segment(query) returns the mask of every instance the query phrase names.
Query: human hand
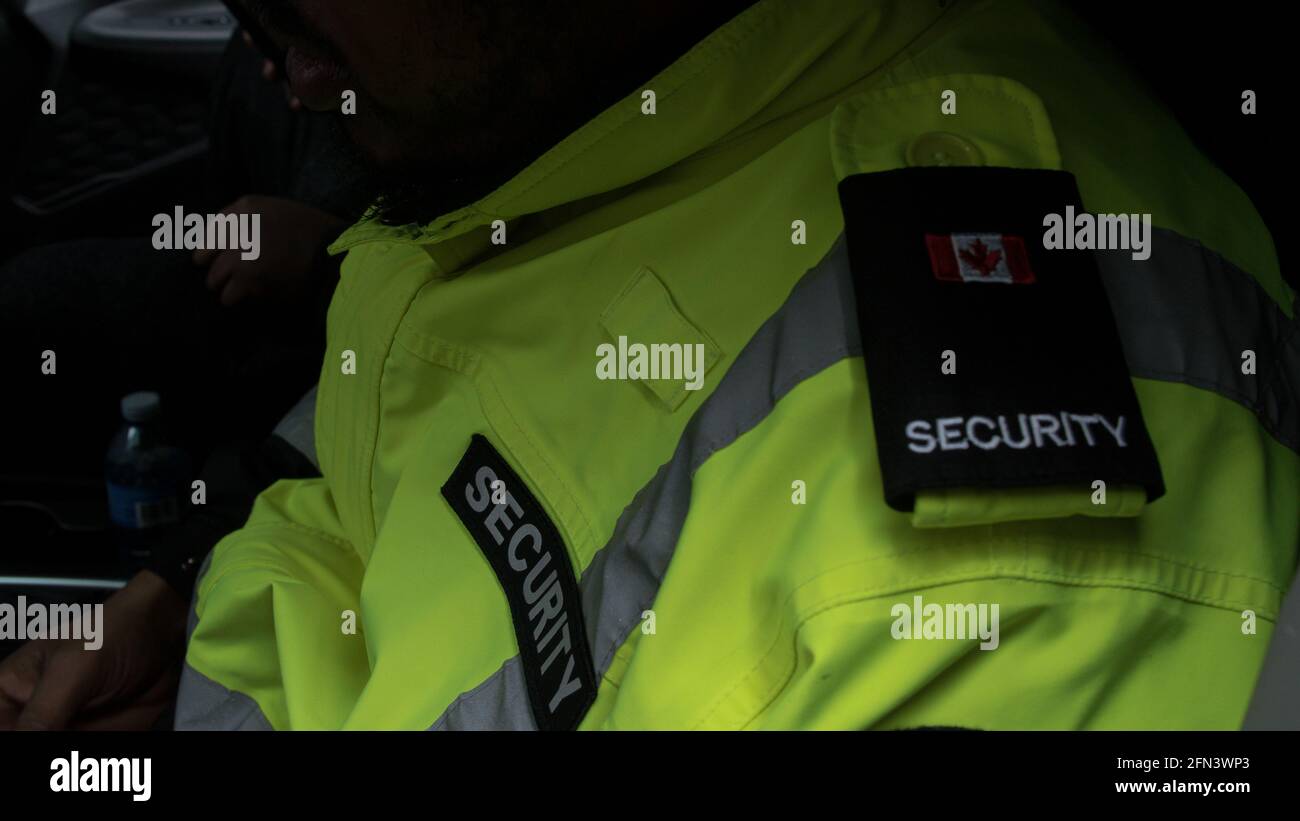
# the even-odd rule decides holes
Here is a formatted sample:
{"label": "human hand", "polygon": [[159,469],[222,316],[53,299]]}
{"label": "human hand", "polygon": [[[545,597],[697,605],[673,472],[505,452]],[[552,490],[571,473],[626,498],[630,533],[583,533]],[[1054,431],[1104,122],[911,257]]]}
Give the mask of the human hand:
{"label": "human hand", "polygon": [[193,260],[196,265],[207,267],[207,288],[219,294],[223,305],[232,306],[246,299],[263,300],[285,303],[300,299],[311,290],[315,265],[324,246],[346,227],[346,221],[313,207],[288,199],[251,195],[240,198],[223,210],[222,214],[261,214],[260,253],[257,259],[243,260],[240,249],[204,249],[193,252]]}
{"label": "human hand", "polygon": [[179,679],[178,663],[183,653],[187,603],[159,577],[146,571],[135,576],[126,586],[108,599],[103,610],[102,646],[89,651],[81,639],[30,641],[0,663],[0,730],[146,730],[151,728],[171,700]]}

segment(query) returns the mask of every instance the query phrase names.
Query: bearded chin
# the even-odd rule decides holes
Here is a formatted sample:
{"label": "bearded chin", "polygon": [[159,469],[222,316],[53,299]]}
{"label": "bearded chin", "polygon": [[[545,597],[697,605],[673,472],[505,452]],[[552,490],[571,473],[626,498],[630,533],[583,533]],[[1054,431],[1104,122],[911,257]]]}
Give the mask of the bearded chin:
{"label": "bearded chin", "polygon": [[[473,203],[490,193],[499,184],[484,174],[465,174],[463,165],[454,171],[445,165],[432,162],[430,156],[400,154],[375,150],[360,140],[348,140],[346,150],[353,164],[362,169],[366,199],[371,207],[371,216],[384,224],[397,226],[414,224],[425,225],[446,214]],[[437,139],[430,136],[402,140],[403,145],[429,146],[428,151],[435,156],[447,156],[437,147]]]}
{"label": "bearded chin", "polygon": [[351,129],[340,128],[335,120],[328,157],[322,160],[328,174],[338,174],[337,178],[354,180],[349,199],[355,206],[354,213],[346,215],[356,219],[366,214],[388,225],[427,224],[442,213],[436,192],[439,173],[409,160],[399,160],[374,149],[351,133]]}
{"label": "bearded chin", "polygon": [[475,203],[508,181],[544,153],[564,132],[564,128],[551,128],[551,135],[539,134],[518,143],[496,139],[487,127],[471,128],[456,135],[446,122],[482,123],[485,118],[481,112],[466,112],[416,119],[372,105],[372,120],[345,120],[350,152],[359,166],[364,168],[374,217],[386,225],[428,224],[438,217]]}

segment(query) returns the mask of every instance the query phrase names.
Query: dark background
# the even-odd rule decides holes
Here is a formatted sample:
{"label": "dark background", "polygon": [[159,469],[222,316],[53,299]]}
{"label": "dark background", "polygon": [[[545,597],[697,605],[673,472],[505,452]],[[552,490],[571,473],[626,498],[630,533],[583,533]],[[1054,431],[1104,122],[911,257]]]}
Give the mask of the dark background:
{"label": "dark background", "polygon": [[[1092,1],[1072,0],[1071,6],[1110,39],[1117,49],[1170,107],[1202,149],[1249,194],[1271,230],[1284,276],[1295,289],[1300,283],[1292,266],[1296,253],[1287,246],[1289,209],[1284,203],[1297,154],[1294,127],[1288,125],[1287,109],[1291,104],[1284,88],[1284,78],[1295,76],[1296,45],[1290,5],[1266,2],[1198,3]],[[1241,115],[1241,92],[1247,88],[1257,92],[1257,115]]]}
{"label": "dark background", "polygon": [[[279,167],[267,146],[288,146],[292,140],[268,124],[259,112],[283,108],[281,89],[256,77],[258,55],[237,45],[251,69],[220,74],[241,79],[236,93],[222,93],[234,80],[212,84],[220,63],[230,56],[223,28],[204,49],[187,46],[184,54],[133,54],[76,36],[75,30],[103,0],[0,0],[0,215],[0,265],[28,247],[93,234],[114,237],[138,235],[162,204],[185,203],[188,211],[209,212],[250,191],[273,194],[289,184],[264,185],[276,175],[265,169],[257,182],[236,179],[228,167],[211,161],[211,144],[235,145],[239,165]],[[1300,289],[1289,245],[1287,195],[1296,133],[1285,113],[1290,101],[1283,86],[1294,46],[1288,10],[1281,4],[1256,0],[1223,4],[1181,4],[1127,0],[1063,0],[1106,37],[1182,123],[1200,147],[1246,191],[1270,228],[1285,278]],[[81,430],[93,419],[103,430],[86,430],[83,444],[65,443],[63,461],[49,469],[62,477],[77,458],[98,494],[100,445],[118,422],[114,392],[103,393],[101,407],[86,407],[82,390],[60,403],[69,417],[64,430]],[[132,295],[116,285],[86,297],[41,275],[25,302],[57,307],[55,319],[79,327],[95,327],[76,312],[114,311],[114,302],[130,302]],[[33,462],[46,463],[40,441],[18,436],[0,457],[0,498],[4,498],[6,479],[17,475],[26,488],[31,477],[18,453],[26,442]],[[35,104],[43,87],[59,91],[59,117],[41,117]],[[1257,93],[1259,114],[1241,114],[1241,92],[1248,87]],[[66,8],[62,39],[48,14],[32,9]],[[213,107],[213,98],[248,102],[247,111]],[[26,387],[9,383],[10,407],[19,407]],[[218,4],[211,16],[227,27],[234,23]],[[0,411],[0,428],[23,428]],[[170,0],[165,9],[181,9],[195,0]],[[19,317],[0,317],[0,332]],[[73,248],[73,259],[86,261],[87,253]],[[1218,202],[1197,204],[1213,213]],[[213,180],[230,191],[213,192]],[[144,259],[156,263],[162,256],[150,253]],[[59,383],[79,391],[73,379]],[[264,370],[275,376],[273,360]]]}
{"label": "dark background", "polygon": [[[1185,3],[1108,0],[1067,0],[1077,12],[1104,33],[1174,112],[1201,146],[1251,197],[1271,228],[1285,275],[1294,287],[1300,283],[1289,265],[1293,255],[1281,239],[1287,236],[1284,198],[1295,156],[1294,130],[1287,125],[1286,107],[1291,104],[1283,85],[1296,49],[1288,5],[1261,0],[1227,3]],[[31,89],[42,87],[49,53],[27,32],[18,32],[13,10],[25,0],[0,0],[0,47],[0,148],[0,193],[22,169],[24,136],[32,120]],[[12,255],[15,245],[29,244],[31,231],[0,203],[0,260]],[[1252,118],[1240,115],[1241,91],[1249,87],[1257,92],[1260,112]],[[155,73],[148,78],[155,88],[167,78]],[[194,100],[203,105],[207,94],[200,89]]]}
{"label": "dark background", "polygon": [[[138,233],[162,203],[177,203],[179,190],[197,198],[206,169],[202,151],[184,152],[202,143],[212,131],[208,118],[211,81],[221,49],[200,60],[124,62],[82,44],[79,49],[51,48],[16,10],[38,5],[37,0],[0,0],[0,263],[30,245],[82,235],[88,225],[103,234]],[[1271,229],[1285,278],[1297,288],[1286,203],[1296,148],[1284,79],[1293,76],[1292,56],[1297,50],[1288,6],[1266,0],[1213,4],[1103,0],[1064,0],[1105,35],[1181,121],[1202,149],[1246,191]],[[78,542],[74,501],[103,518],[102,477],[97,474],[104,436],[93,435],[94,447],[64,449],[95,467],[83,486],[54,484],[48,492],[60,500],[66,545],[59,544],[60,573],[105,577],[101,545]],[[55,557],[54,539],[22,536],[48,531],[47,517],[26,508],[0,505],[0,545],[40,548],[6,552],[4,571],[41,575]],[[105,199],[73,205],[52,195],[67,192],[89,176],[114,172],[180,149],[181,156],[165,170],[118,185]],[[0,503],[7,499],[5,470],[15,464],[14,453],[30,434],[0,413],[0,427],[8,436],[0,458]],[[113,403],[101,414],[69,400],[69,431],[85,426],[87,416],[114,425]],[[41,124],[35,101],[47,86],[58,89],[60,116]],[[13,207],[13,193],[68,206],[38,215]],[[7,382],[0,389],[0,405],[23,406],[25,390]],[[1248,118],[1240,113],[1242,89],[1256,91],[1259,113]],[[50,600],[89,599],[86,590],[45,591]],[[30,499],[31,476],[18,477],[19,499]],[[93,554],[83,568],[66,558]],[[400,0],[336,0],[340,2],[404,2]],[[1107,769],[1098,779],[1108,783],[1114,774]],[[12,591],[0,583],[0,599]],[[39,776],[22,783],[45,784]],[[208,206],[224,205],[219,197]]]}

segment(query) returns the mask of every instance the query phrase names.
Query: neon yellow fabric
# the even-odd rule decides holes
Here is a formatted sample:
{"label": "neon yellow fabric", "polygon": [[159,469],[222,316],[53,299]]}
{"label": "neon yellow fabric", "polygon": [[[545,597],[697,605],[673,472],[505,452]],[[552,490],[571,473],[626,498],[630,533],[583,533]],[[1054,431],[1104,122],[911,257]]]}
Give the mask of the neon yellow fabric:
{"label": "neon yellow fabric", "polygon": [[918,492],[911,521],[914,527],[950,527],[1038,519],[1046,519],[1077,515],[1105,517],[1134,517],[1141,513],[1146,503],[1145,488],[1125,486],[1094,490],[1090,487],[1046,486],[1042,487],[1002,489],[994,493],[976,488],[958,488]]}
{"label": "neon yellow fabric", "polygon": [[[200,674],[254,699],[274,727],[425,728],[518,652],[505,597],[485,560],[439,492],[475,432],[484,433],[526,481],[562,533],[579,576],[610,537],[621,512],[672,453],[687,422],[758,328],[844,229],[835,188],[840,173],[900,168],[917,136],[942,130],[973,140],[989,163],[1072,170],[1091,211],[1154,212],[1156,224],[1198,239],[1253,274],[1288,313],[1290,302],[1266,232],[1248,201],[1127,78],[1066,12],[1028,0],[949,4],[903,0],[762,0],[653,80],[658,114],[642,116],[639,91],[589,123],[492,195],[428,226],[396,230],[363,220],[334,245],[348,254],[331,308],[315,435],[324,480],[281,483],[262,495],[247,527],[222,541],[200,586],[188,661]],[[696,474],[690,514],[654,605],[656,632],[633,630],[611,665],[583,727],[859,727],[937,724],[991,727],[1234,726],[1240,720],[1296,557],[1300,464],[1240,405],[1189,385],[1136,381],[1170,492],[1138,515],[920,528],[882,502],[862,359],[849,358],[799,384],[757,428],[711,458]],[[637,327],[637,279],[654,273],[642,317],[664,316],[660,288],[682,320],[714,343],[719,356],[700,390],[666,398],[647,386],[594,378],[594,351],[611,337],[606,317]],[[919,593],[936,602],[997,602],[1003,631],[998,649],[983,651],[970,641],[900,641],[891,637],[891,607]],[[494,249],[486,239],[493,219],[508,221],[508,246]],[[958,114],[941,115],[940,92],[958,91]],[[1243,609],[1258,613],[1258,635],[1241,633]],[[791,481],[807,482],[807,505],[791,504]],[[356,636],[339,630],[345,609],[359,615]],[[807,245],[791,243],[793,221],[807,224]],[[339,366],[354,353],[355,374]]]}
{"label": "neon yellow fabric", "polygon": [[[608,344],[616,345],[620,337],[632,340],[671,340],[685,346],[702,346],[701,376],[706,376],[721,357],[721,352],[713,341],[685,318],[673,303],[671,295],[650,269],[643,267],[601,315],[601,324],[608,336]],[[686,400],[690,390],[703,386],[692,386],[685,380],[667,378],[655,379],[647,377],[641,381],[669,410],[675,410]],[[671,369],[664,369],[664,376],[674,373]]]}
{"label": "neon yellow fabric", "polygon": [[[1162,413],[1151,428],[1159,454],[1181,467],[1166,471],[1168,494],[1135,519],[1072,518],[963,528],[916,529],[904,514],[882,512],[879,471],[854,455],[873,446],[866,375],[859,359],[846,360],[796,387],[761,426],[708,461],[695,477],[693,508],[708,504],[708,515],[691,515],[682,534],[668,579],[655,603],[656,634],[634,632],[585,726],[608,728],[887,728],[943,725],[1006,729],[1239,727],[1295,555],[1295,502],[1274,510],[1278,483],[1293,500],[1297,485],[1295,456],[1260,434],[1252,414],[1225,399],[1174,384],[1137,382],[1143,412],[1182,406],[1190,425]],[[995,650],[979,650],[977,641],[894,640],[892,607],[917,595],[936,603],[998,603],[1001,641]],[[1221,433],[1253,451],[1249,459],[1188,445]],[[1241,612],[1256,610],[1260,634],[1243,636]],[[791,505],[791,481],[806,482],[807,505]]]}

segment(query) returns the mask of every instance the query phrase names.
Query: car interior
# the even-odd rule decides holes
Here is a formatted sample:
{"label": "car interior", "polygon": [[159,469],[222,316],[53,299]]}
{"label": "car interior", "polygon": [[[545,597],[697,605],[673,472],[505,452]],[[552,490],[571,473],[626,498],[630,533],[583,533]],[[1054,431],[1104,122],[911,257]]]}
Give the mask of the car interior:
{"label": "car interior", "polygon": [[[0,145],[0,264],[25,249],[80,234],[93,221],[97,236],[137,235],[162,203],[170,205],[201,184],[208,145],[206,123],[212,86],[222,55],[239,22],[220,0],[0,0],[0,109],[5,112]],[[0,601],[86,602],[103,599],[124,585],[134,569],[108,520],[103,475],[68,468],[55,448],[41,475],[13,473],[0,457]],[[1222,116],[1208,101],[1223,95],[1231,108],[1246,76],[1260,77],[1237,59],[1251,50],[1250,39],[1268,28],[1267,20],[1246,15],[1216,22],[1233,59],[1208,61],[1194,51],[1203,40],[1188,35],[1205,22],[1194,15],[1171,15],[1157,7],[1142,11],[1127,3],[1078,3],[1082,13],[1097,5],[1092,16],[1159,91],[1197,140],[1254,199],[1277,238],[1281,239],[1280,186],[1269,187],[1272,160],[1292,154],[1283,134],[1260,133],[1252,146],[1226,139],[1216,127]],[[60,117],[42,117],[35,101],[48,90],[56,95]],[[1167,47],[1154,52],[1143,46],[1157,29]],[[17,649],[19,641],[0,641],[0,659]],[[1283,106],[1280,81],[1276,81],[1275,105]],[[1178,62],[1164,59],[1180,49],[1185,53]],[[1278,242],[1284,269],[1289,256]]]}
{"label": "car interior", "polygon": [[[0,244],[0,261],[36,245],[79,234],[79,227],[91,213],[100,236],[124,235],[149,221],[155,203],[179,201],[179,194],[198,185],[208,144],[205,128],[211,82],[237,21],[219,0],[0,0],[0,103],[7,116],[0,134],[0,157],[17,159],[0,164],[0,220],[6,240]],[[102,476],[61,469],[55,453],[41,476],[12,475],[0,459],[0,541],[5,556],[0,568],[0,600],[90,601],[119,589],[132,572],[109,527]],[[53,90],[60,116],[46,117],[26,101]],[[0,658],[17,648],[18,641],[0,642]]]}

